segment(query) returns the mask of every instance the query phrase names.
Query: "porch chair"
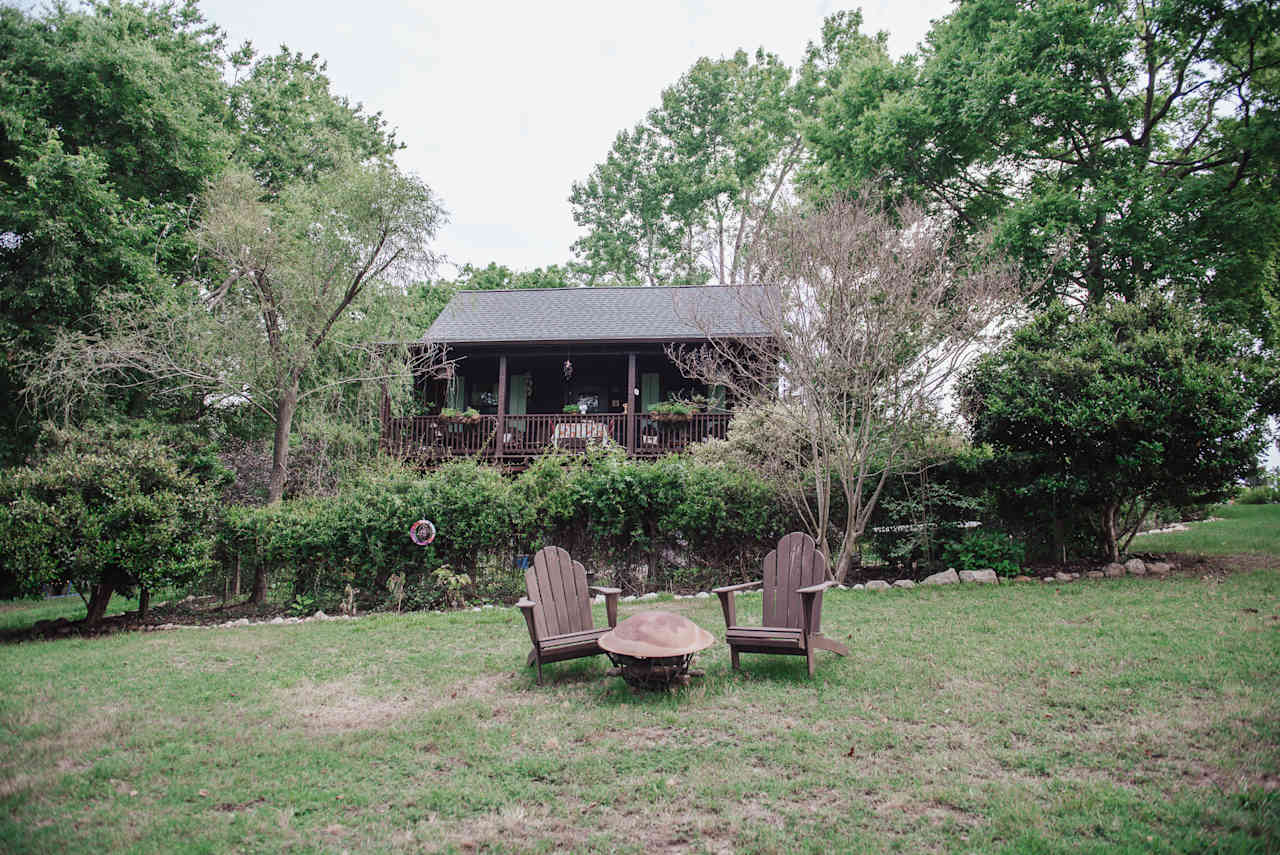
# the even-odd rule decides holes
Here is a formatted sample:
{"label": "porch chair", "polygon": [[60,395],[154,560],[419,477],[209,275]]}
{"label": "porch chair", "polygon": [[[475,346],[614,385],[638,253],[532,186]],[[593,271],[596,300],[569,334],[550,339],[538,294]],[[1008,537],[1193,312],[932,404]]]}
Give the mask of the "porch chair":
{"label": "porch chair", "polygon": [[[597,640],[616,625],[619,588],[589,585],[582,562],[574,561],[566,550],[555,546],[547,546],[538,551],[526,573],[527,596],[515,604],[524,614],[532,645],[526,665],[537,665],[537,684],[542,685],[542,664],[604,654]],[[591,608],[591,594],[600,594],[605,596],[608,627],[594,629]]]}
{"label": "porch chair", "polygon": [[[732,668],[739,669],[739,654],[744,652],[806,656],[809,676],[814,676],[815,650],[824,649],[847,657],[848,647],[821,634],[820,628],[823,591],[836,583],[826,580],[826,558],[809,535],[801,532],[793,532],[784,536],[763,561],[763,580],[713,589],[720,599],[726,626],[725,639],[730,648]],[[756,588],[763,588],[762,627],[738,626],[735,605],[735,593]]]}

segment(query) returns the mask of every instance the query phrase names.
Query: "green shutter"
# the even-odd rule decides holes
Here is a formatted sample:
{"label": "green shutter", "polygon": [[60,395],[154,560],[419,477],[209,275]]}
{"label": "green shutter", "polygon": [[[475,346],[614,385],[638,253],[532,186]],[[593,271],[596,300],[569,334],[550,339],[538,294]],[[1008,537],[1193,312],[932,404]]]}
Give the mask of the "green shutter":
{"label": "green shutter", "polygon": [[460,375],[455,375],[449,383],[447,391],[447,406],[454,409],[462,411],[466,409],[465,387],[465,378]]}
{"label": "green shutter", "polygon": [[507,409],[508,414],[515,415],[525,415],[527,411],[527,388],[528,374],[517,374],[509,377],[509,397]]}
{"label": "green shutter", "polygon": [[641,377],[641,412],[648,412],[651,406],[661,401],[660,375],[656,373],[644,373]]}
{"label": "green shutter", "polygon": [[[528,374],[517,374],[509,377],[508,401],[507,411],[509,415],[527,415],[527,398],[528,382],[530,378]],[[526,431],[526,420],[520,419],[518,420],[508,420],[506,430],[513,434],[513,438],[523,443],[523,436]]]}

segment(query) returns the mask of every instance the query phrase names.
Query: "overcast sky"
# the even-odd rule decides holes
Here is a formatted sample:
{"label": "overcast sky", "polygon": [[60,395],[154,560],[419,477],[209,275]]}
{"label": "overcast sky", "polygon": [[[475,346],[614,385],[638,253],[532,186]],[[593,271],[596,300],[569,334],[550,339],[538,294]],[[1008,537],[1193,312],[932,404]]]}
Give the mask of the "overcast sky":
{"label": "overcast sky", "polygon": [[[437,246],[455,264],[496,262],[520,269],[566,262],[578,233],[567,201],[572,182],[584,178],[607,153],[618,131],[634,126],[657,103],[659,94],[697,59],[764,47],[795,67],[808,41],[817,39],[823,17],[846,6],[837,3],[712,0],[705,2],[393,2],[386,0],[335,3],[286,0],[200,0],[206,16],[227,31],[232,43],[250,39],[261,52],[273,51],[281,44],[326,58],[334,90],[383,113],[407,147],[398,157],[402,166],[420,175],[441,197],[451,216]],[[887,31],[894,56],[912,51],[927,32],[930,21],[947,13],[950,0],[880,1],[864,3],[864,31]]]}

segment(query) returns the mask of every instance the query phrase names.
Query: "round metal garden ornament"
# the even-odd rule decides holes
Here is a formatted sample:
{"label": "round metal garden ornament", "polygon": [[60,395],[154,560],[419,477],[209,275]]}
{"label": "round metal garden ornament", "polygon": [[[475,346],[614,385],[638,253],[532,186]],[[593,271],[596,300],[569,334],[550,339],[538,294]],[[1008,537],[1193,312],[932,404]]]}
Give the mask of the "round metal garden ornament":
{"label": "round metal garden ornament", "polygon": [[431,521],[424,519],[420,519],[413,524],[409,530],[409,536],[412,542],[417,546],[424,547],[432,543],[436,536],[436,529],[434,525]]}

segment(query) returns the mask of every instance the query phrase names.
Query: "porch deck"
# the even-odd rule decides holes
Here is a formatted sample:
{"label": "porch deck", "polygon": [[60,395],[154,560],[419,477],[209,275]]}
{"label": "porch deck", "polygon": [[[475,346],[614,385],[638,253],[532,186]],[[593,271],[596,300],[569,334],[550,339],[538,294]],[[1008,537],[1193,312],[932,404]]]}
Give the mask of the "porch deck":
{"label": "porch deck", "polygon": [[663,420],[647,414],[606,413],[600,414],[549,414],[485,415],[463,422],[438,416],[383,417],[381,444],[385,452],[407,459],[428,462],[463,456],[487,459],[510,464],[518,464],[541,454],[556,451],[581,453],[590,445],[611,444],[619,446],[635,457],[653,458],[683,450],[692,444],[710,438],[725,438],[731,414],[726,412],[696,413],[682,420]]}

